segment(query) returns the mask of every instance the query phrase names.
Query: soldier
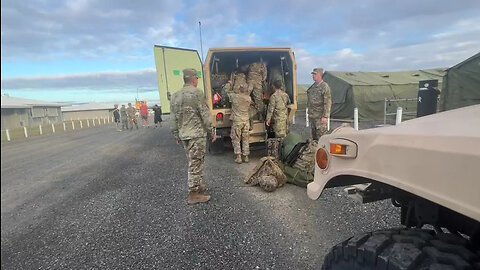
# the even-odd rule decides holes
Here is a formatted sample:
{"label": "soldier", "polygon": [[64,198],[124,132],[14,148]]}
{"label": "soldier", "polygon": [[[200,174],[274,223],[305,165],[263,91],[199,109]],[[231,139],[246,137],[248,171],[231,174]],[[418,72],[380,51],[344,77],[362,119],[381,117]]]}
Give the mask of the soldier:
{"label": "soldier", "polygon": [[330,115],[332,101],[331,100],[331,92],[330,88],[326,82],[324,82],[322,78],[323,74],[323,68],[315,68],[311,74],[314,82],[307,91],[307,105],[309,117],[310,125],[311,123],[312,136],[314,140],[317,140],[323,135],[327,132],[327,122]]}
{"label": "soldier", "polygon": [[117,131],[120,131],[119,127],[120,121],[120,114],[118,106],[118,104],[114,104],[114,108],[113,112],[114,120]]}
{"label": "soldier", "polygon": [[273,129],[275,133],[275,137],[282,138],[286,136],[288,132],[288,105],[291,103],[288,94],[281,89],[282,83],[279,79],[273,83],[273,86],[275,91],[270,98],[268,108],[266,124],[268,126],[270,126],[272,117],[273,115]]}
{"label": "soldier", "polygon": [[121,120],[122,124],[122,130],[129,129],[129,120],[126,108],[124,104],[122,104],[120,111]]}
{"label": "soldier", "polygon": [[133,124],[135,124],[137,130],[138,128],[138,126],[136,118],[136,109],[132,107],[132,104],[130,103],[128,103],[128,108],[126,109],[128,117],[130,121],[131,125],[131,130],[133,130]]}
{"label": "soldier", "polygon": [[254,117],[258,117],[259,120],[263,120],[264,107],[263,100],[264,99],[263,94],[263,84],[267,77],[267,70],[266,66],[264,62],[256,62],[249,65],[248,70],[248,76],[247,80],[249,87],[249,93],[251,93],[253,98],[254,112],[251,116]]}
{"label": "soldier", "polygon": [[249,111],[251,102],[251,98],[248,94],[248,84],[245,82],[241,83],[235,83],[234,88],[238,89],[239,93],[237,93],[230,91],[229,96],[232,106],[232,111],[233,121],[231,129],[231,136],[233,148],[234,148],[235,160],[236,163],[242,163],[242,154],[243,156],[243,161],[247,163],[249,162],[249,150],[250,120]]}
{"label": "soldier", "polygon": [[216,139],[215,134],[215,130],[212,124],[211,117],[202,91],[197,88],[198,82],[198,78],[197,71],[191,67],[183,70],[184,87],[172,95],[171,104],[171,130],[176,139],[178,144],[182,143],[185,150],[188,161],[188,187],[189,191],[188,198],[188,204],[193,204],[206,202],[210,199],[210,195],[205,194],[206,188],[203,180],[204,164],[204,160],[206,149],[206,137],[209,132],[213,143]]}

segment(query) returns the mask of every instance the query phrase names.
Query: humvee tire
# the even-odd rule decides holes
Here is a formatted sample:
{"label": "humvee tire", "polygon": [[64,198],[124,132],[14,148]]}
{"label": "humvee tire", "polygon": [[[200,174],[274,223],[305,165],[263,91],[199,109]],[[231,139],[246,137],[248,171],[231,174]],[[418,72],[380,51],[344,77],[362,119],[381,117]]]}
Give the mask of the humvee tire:
{"label": "humvee tire", "polygon": [[326,270],[361,269],[359,270],[377,269],[480,269],[480,257],[479,250],[475,253],[468,248],[468,242],[465,238],[446,233],[436,234],[433,230],[417,229],[392,229],[372,232],[353,237],[333,247],[325,257],[322,269]]}

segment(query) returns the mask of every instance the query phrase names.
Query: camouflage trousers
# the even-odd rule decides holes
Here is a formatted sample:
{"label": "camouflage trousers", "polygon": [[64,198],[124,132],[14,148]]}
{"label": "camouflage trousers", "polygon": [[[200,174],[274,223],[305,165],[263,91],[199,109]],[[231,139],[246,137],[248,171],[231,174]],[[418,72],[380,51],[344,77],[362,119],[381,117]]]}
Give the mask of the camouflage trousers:
{"label": "camouflage trousers", "polygon": [[262,82],[260,81],[251,81],[248,86],[252,88],[252,105],[254,106],[255,110],[254,114],[250,115],[253,116],[251,117],[258,116],[260,120],[263,120],[264,116],[263,117],[264,111],[264,106],[263,97],[264,99]]}
{"label": "camouflage trousers", "polygon": [[125,117],[126,118],[121,118],[122,128],[122,130],[129,129],[129,120]]}
{"label": "camouflage trousers", "polygon": [[273,130],[275,134],[275,137],[280,138],[282,138],[286,136],[288,132],[288,124],[287,119],[275,119],[273,125]]}
{"label": "camouflage trousers", "polygon": [[188,162],[188,185],[189,191],[198,191],[199,186],[204,186],[203,178],[204,170],[204,161],[206,149],[206,140],[205,136],[200,138],[195,138],[188,140],[182,141],[186,154]]}
{"label": "camouflage trousers", "polygon": [[250,126],[249,121],[245,121],[247,122],[233,123],[233,124],[231,128],[231,132],[230,136],[232,140],[232,144],[234,149],[234,154],[238,155],[241,154],[245,155],[249,155],[249,142],[250,130],[249,132]]}
{"label": "camouflage trousers", "polygon": [[130,128],[133,129],[134,124],[138,130],[138,125],[137,120],[134,116],[133,118],[130,118],[131,126]]}
{"label": "camouflage trousers", "polygon": [[327,125],[326,123],[322,123],[321,118],[317,119],[310,119],[312,134],[312,138],[315,140],[317,140],[322,136],[327,133]]}

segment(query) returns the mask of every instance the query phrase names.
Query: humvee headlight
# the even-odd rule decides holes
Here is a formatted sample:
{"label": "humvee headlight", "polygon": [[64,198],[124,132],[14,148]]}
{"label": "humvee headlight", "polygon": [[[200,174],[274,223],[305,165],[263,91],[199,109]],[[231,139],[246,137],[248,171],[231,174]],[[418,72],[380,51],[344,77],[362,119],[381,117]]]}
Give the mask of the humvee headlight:
{"label": "humvee headlight", "polygon": [[316,156],[316,162],[320,169],[326,169],[328,164],[328,155],[327,151],[323,148],[319,148],[317,151]]}

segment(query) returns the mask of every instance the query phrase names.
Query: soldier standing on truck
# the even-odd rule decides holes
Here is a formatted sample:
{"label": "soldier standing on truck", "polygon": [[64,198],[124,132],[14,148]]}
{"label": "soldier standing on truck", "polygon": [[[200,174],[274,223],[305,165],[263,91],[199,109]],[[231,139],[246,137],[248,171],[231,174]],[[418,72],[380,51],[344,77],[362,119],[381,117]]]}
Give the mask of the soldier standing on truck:
{"label": "soldier standing on truck", "polygon": [[330,88],[326,82],[324,82],[322,78],[323,74],[323,68],[314,68],[311,74],[314,82],[307,90],[307,104],[309,119],[311,125],[312,135],[313,140],[317,140],[328,131],[327,126],[328,119],[330,118],[331,104],[332,104],[331,97],[331,92]]}
{"label": "soldier standing on truck", "polygon": [[276,138],[282,138],[286,136],[288,132],[288,106],[291,102],[289,97],[287,93],[282,90],[282,83],[280,80],[276,80],[273,85],[275,92],[270,96],[267,114],[266,121],[266,125],[270,126],[272,118],[273,116],[273,128]]}
{"label": "soldier standing on truck", "polygon": [[242,163],[242,155],[243,157],[243,161],[247,163],[249,162],[249,148],[250,126],[250,118],[249,113],[251,102],[251,98],[248,94],[248,84],[245,82],[241,83],[236,83],[235,86],[238,90],[238,94],[233,91],[228,92],[229,96],[232,106],[232,114],[233,120],[231,130],[231,134],[232,144],[234,149],[235,161],[237,163]]}
{"label": "soldier standing on truck", "polygon": [[258,121],[259,120],[263,121],[264,117],[264,105],[263,101],[264,97],[263,88],[263,84],[267,77],[267,72],[266,63],[262,62],[256,62],[249,65],[248,70],[248,76],[247,80],[249,87],[249,91],[252,95],[253,99],[254,111],[251,117],[258,117]]}
{"label": "soldier standing on truck", "polygon": [[206,138],[207,134],[211,135],[212,143],[216,140],[215,130],[212,124],[210,113],[205,100],[203,92],[197,88],[198,82],[198,74],[196,70],[192,68],[188,68],[183,70],[184,87],[172,95],[171,104],[171,130],[176,139],[178,144],[182,143],[185,150],[188,162],[188,187],[189,191],[188,198],[188,204],[193,204],[206,202],[210,200],[210,195],[205,194],[206,188],[203,180],[204,166],[204,161],[206,149]]}
{"label": "soldier standing on truck", "polygon": [[128,103],[128,108],[126,109],[130,123],[131,123],[131,130],[133,130],[133,124],[135,124],[137,130],[138,128],[138,126],[136,118],[136,110],[132,105],[131,103]]}

